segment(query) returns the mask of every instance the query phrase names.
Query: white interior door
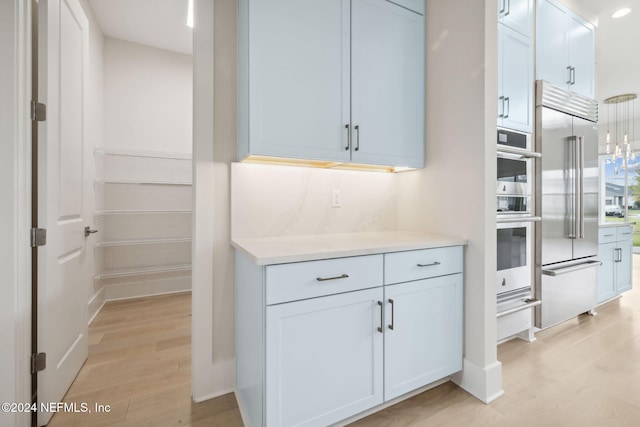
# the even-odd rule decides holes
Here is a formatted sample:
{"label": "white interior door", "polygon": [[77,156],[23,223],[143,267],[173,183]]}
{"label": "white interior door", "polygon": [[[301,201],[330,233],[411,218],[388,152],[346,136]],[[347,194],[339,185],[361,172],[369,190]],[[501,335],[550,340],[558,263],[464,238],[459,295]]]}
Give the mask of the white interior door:
{"label": "white interior door", "polygon": [[[87,224],[87,192],[84,188],[86,159],[84,115],[88,41],[88,22],[78,0],[40,0],[39,13],[39,45],[38,72],[40,102],[47,104],[47,120],[40,124],[38,155],[38,226],[47,229],[47,245],[39,248],[38,267],[38,351],[47,353],[47,368],[38,374],[38,393],[40,402],[60,402],[88,356],[87,328],[88,290],[93,276],[88,267],[84,228]],[[52,414],[38,413],[38,423],[45,426]]]}

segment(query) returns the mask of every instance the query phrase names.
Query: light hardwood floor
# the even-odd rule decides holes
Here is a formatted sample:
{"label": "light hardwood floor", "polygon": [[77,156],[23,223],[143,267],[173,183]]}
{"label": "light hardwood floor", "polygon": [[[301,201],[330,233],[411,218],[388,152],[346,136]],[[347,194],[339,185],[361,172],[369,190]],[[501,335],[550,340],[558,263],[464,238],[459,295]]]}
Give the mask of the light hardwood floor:
{"label": "light hardwood floor", "polygon": [[198,404],[193,404],[190,397],[191,357],[191,293],[182,293],[163,296],[107,303],[89,327],[89,357],[65,397],[64,402],[86,403],[93,409],[95,403],[112,406],[110,413],[56,413],[48,426],[212,426],[242,425],[233,394]]}
{"label": "light hardwood floor", "polygon": [[[444,384],[355,423],[357,427],[444,426],[640,426],[640,254],[634,257],[635,288],[620,298],[598,308],[596,317],[584,315],[539,333],[534,343],[514,340],[498,346],[498,358],[503,364],[503,387],[506,394],[487,406],[451,383]],[[190,293],[107,304],[90,327],[90,356],[64,401],[111,404],[113,410],[108,414],[56,414],[50,426],[76,425],[81,426],[242,426],[235,398],[231,394],[199,404],[190,402]]]}

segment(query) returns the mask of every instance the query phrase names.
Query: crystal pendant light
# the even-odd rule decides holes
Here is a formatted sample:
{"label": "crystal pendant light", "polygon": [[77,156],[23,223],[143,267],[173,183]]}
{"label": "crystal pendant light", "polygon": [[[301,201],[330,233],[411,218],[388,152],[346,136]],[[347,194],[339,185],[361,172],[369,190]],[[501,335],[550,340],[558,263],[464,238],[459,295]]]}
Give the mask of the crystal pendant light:
{"label": "crystal pendant light", "polygon": [[[604,103],[608,105],[607,113],[608,117],[607,131],[605,143],[605,154],[611,154],[611,162],[614,163],[614,174],[619,174],[619,169],[617,163],[618,159],[622,160],[622,168],[626,169],[628,165],[635,163],[635,158],[632,145],[634,136],[633,131],[634,110],[629,106],[633,106],[631,101],[635,100],[637,96],[634,94],[624,94],[615,96],[605,99]],[[612,153],[612,135],[611,128],[610,111],[612,107],[614,108],[613,139],[614,148]]]}

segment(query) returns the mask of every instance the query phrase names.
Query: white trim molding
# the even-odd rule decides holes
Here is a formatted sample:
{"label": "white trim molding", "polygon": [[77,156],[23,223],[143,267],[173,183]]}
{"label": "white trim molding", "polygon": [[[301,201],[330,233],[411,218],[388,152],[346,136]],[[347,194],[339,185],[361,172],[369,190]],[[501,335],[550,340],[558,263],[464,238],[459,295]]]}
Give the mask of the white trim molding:
{"label": "white trim molding", "polygon": [[463,370],[452,377],[453,382],[483,402],[488,404],[504,394],[502,387],[502,366],[501,362],[497,361],[485,367],[481,367],[474,364],[465,358],[463,361]]}
{"label": "white trim molding", "polygon": [[218,385],[216,379],[217,371],[213,358],[213,286],[214,197],[213,138],[213,128],[211,124],[213,117],[213,1],[205,0],[195,0],[194,6],[193,77],[193,208],[192,225],[193,229],[192,258],[192,396],[194,401],[199,402],[217,395],[219,390],[225,390],[224,385]]}
{"label": "white trim molding", "polygon": [[[0,198],[3,202],[0,206],[0,234],[4,237],[0,243],[0,269],[4,285],[0,287],[0,339],[4,345],[0,360],[0,402],[31,402],[30,377],[31,329],[31,249],[29,245],[31,186],[31,125],[30,118],[31,80],[31,9],[29,0],[0,1],[0,96],[0,141]],[[0,412],[0,426],[30,426],[30,413],[17,414]]]}

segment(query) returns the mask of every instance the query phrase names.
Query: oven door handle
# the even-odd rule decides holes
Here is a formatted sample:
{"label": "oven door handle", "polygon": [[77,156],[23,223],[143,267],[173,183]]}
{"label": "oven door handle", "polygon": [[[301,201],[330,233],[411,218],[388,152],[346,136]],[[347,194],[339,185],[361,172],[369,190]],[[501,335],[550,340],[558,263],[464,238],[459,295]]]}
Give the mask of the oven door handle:
{"label": "oven door handle", "polygon": [[543,269],[542,272],[543,275],[551,276],[553,277],[585,269],[595,267],[602,265],[602,261],[590,261],[583,263],[563,268],[555,269]]}
{"label": "oven door handle", "polygon": [[537,222],[541,222],[542,218],[538,216],[523,216],[519,217],[515,216],[511,217],[504,217],[498,216],[496,220],[497,224],[504,223],[514,223]]}
{"label": "oven door handle", "polygon": [[499,318],[528,309],[534,307],[538,306],[542,304],[542,300],[527,300],[527,303],[521,306],[516,307],[497,313],[496,317]]}
{"label": "oven door handle", "polygon": [[497,150],[498,158],[502,154],[512,155],[508,157],[504,156],[507,158],[513,158],[517,159],[528,158],[541,158],[542,156],[540,153],[518,148],[502,145],[501,144],[497,146]]}

